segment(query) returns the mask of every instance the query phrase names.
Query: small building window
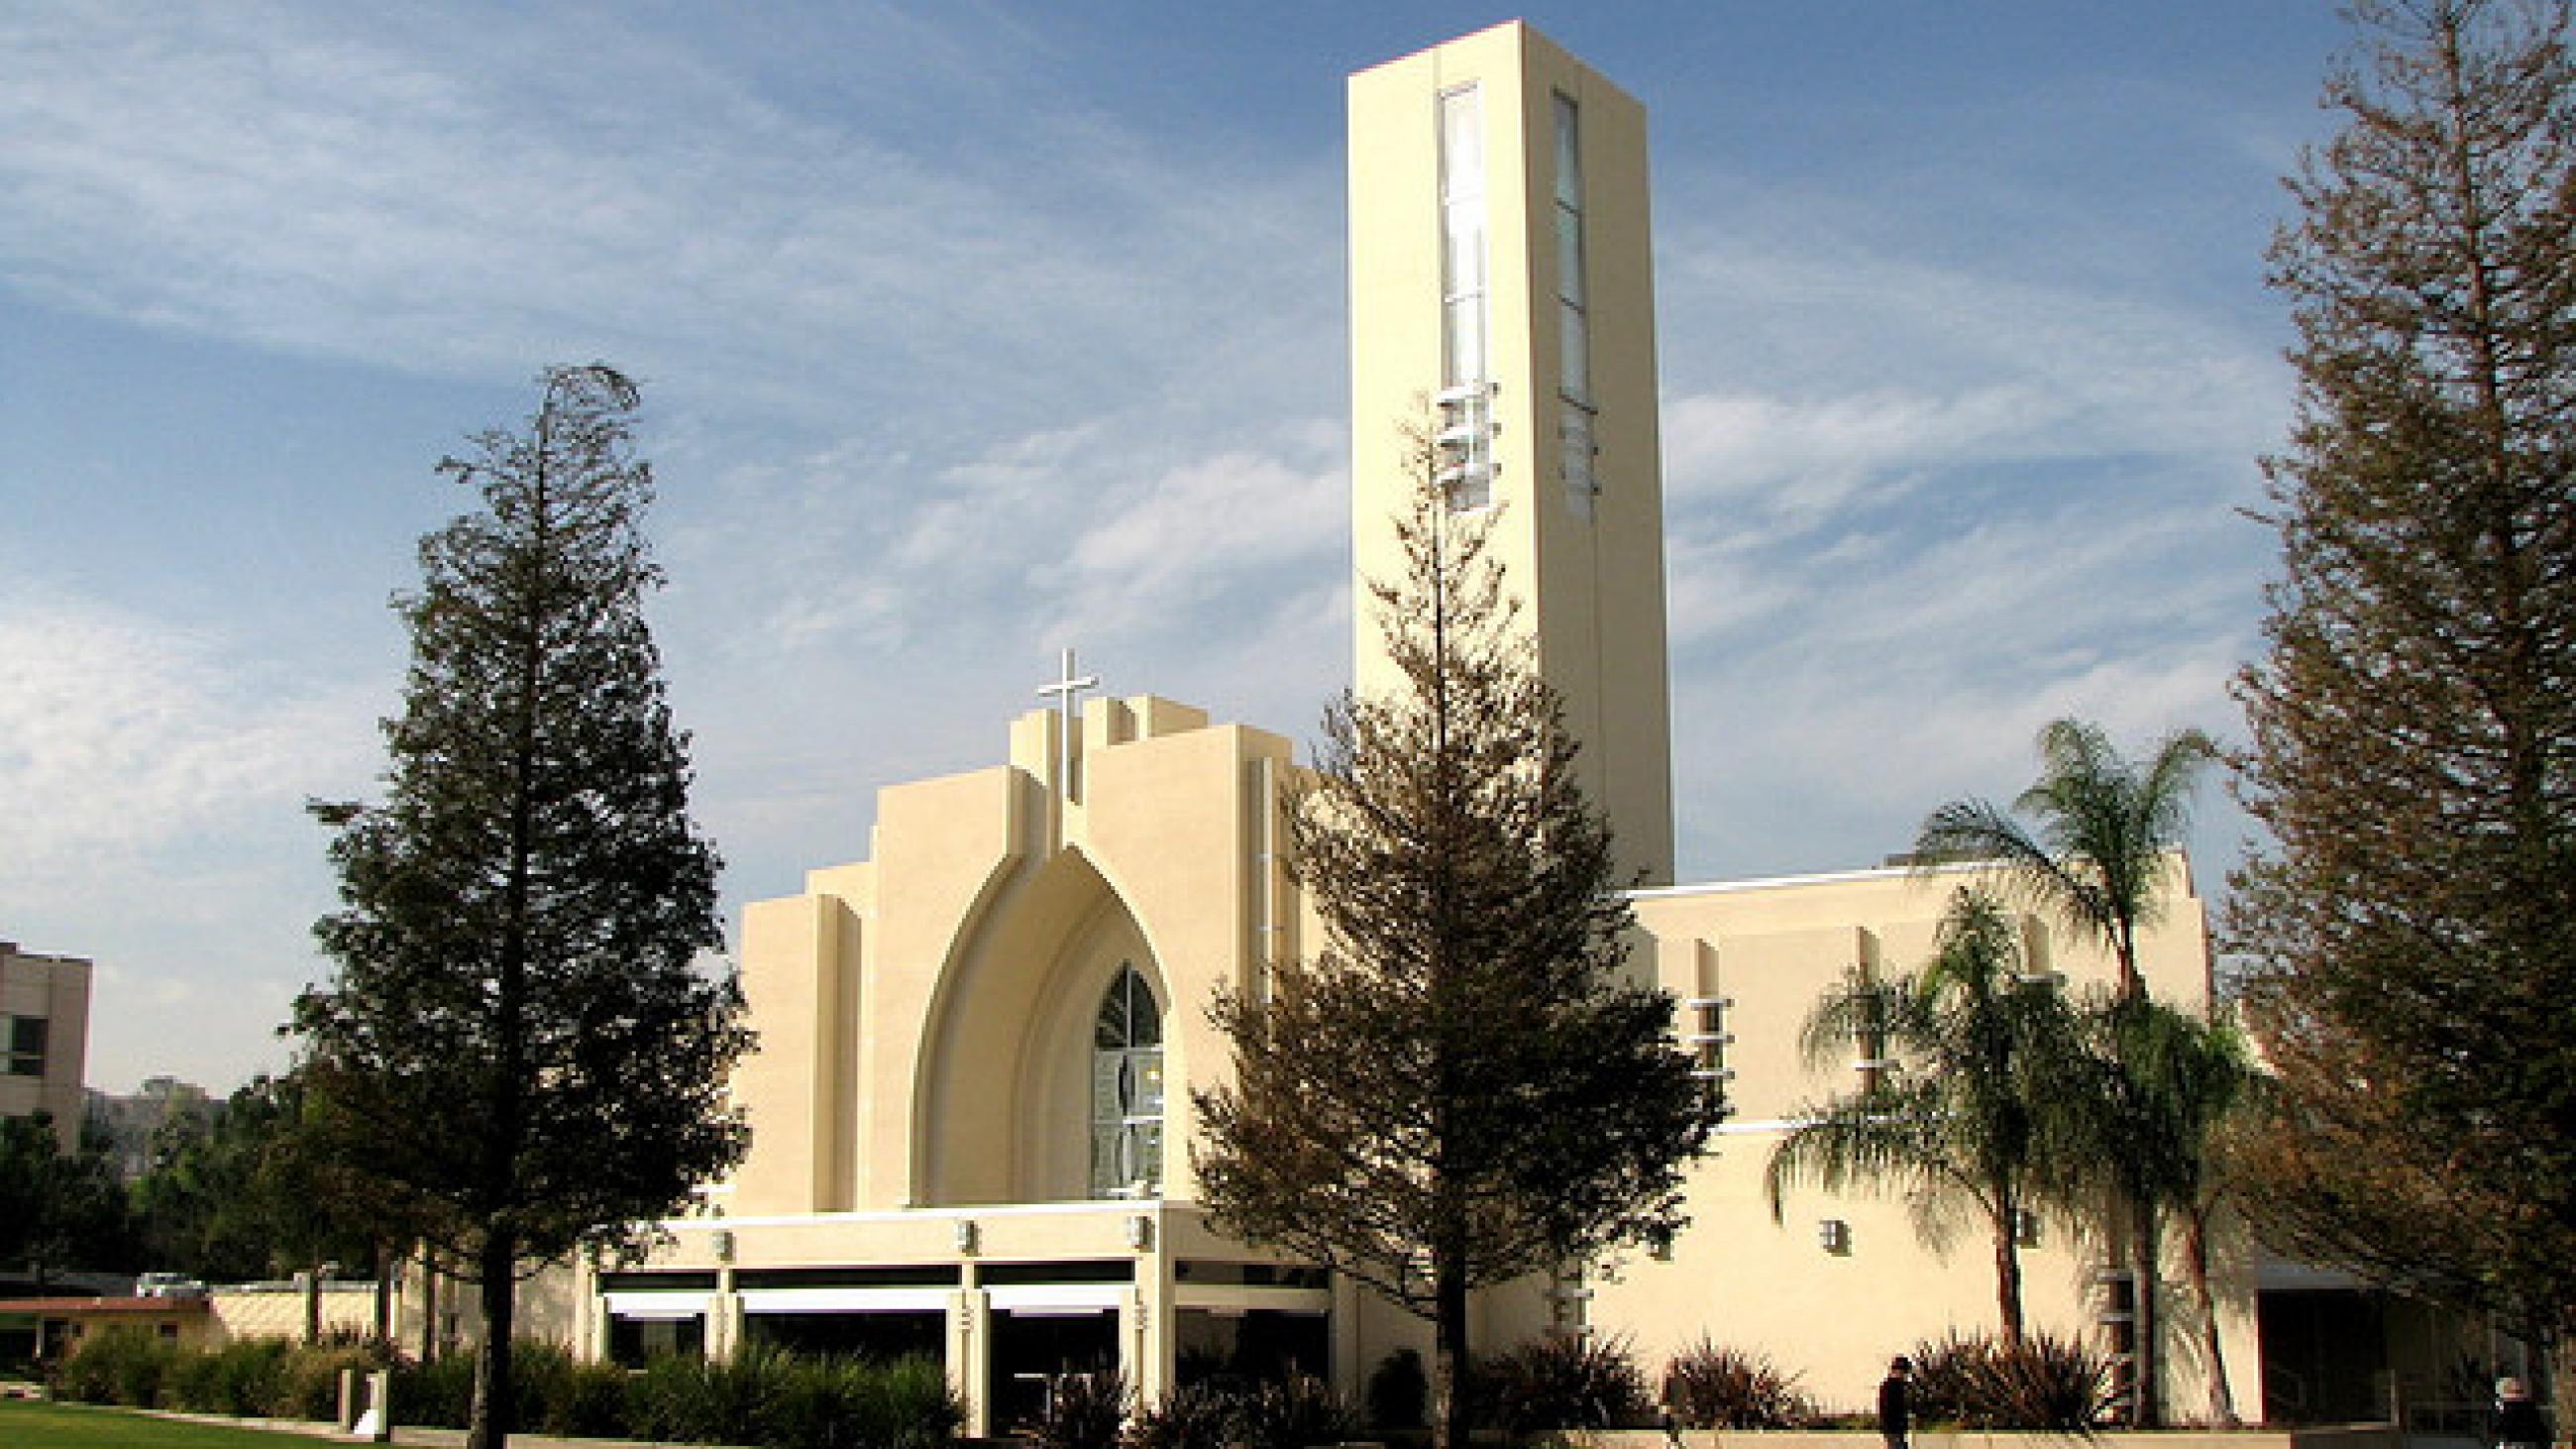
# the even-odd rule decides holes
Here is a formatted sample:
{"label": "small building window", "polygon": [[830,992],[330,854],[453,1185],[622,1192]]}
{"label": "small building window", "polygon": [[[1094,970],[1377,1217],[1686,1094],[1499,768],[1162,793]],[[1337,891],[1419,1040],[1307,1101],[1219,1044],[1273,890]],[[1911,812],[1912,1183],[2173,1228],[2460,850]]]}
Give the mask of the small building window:
{"label": "small building window", "polygon": [[20,1016],[11,1018],[7,1038],[6,1074],[18,1076],[43,1077],[45,1070],[48,1023],[47,1018]]}
{"label": "small building window", "polygon": [[1091,1196],[1099,1198],[1147,1198],[1159,1195],[1162,1180],[1163,1066],[1160,1027],[1161,1010],[1144,978],[1130,965],[1123,964],[1105,994],[1096,1020],[1092,1067],[1091,1116]]}
{"label": "small building window", "polygon": [[1728,1050],[1736,1038],[1727,1028],[1727,1013],[1734,1007],[1731,997],[1708,995],[1690,998],[1685,1004],[1690,1028],[1682,1037],[1683,1046],[1691,1052],[1694,1064],[1692,1074],[1712,1100],[1723,1102],[1736,1071],[1728,1064]]}

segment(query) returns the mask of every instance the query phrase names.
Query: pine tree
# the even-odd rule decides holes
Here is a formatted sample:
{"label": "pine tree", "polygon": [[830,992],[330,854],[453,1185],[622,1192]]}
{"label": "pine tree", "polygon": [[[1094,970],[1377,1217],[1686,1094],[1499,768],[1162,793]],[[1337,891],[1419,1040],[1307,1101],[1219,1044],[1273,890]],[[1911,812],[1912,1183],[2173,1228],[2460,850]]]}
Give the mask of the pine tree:
{"label": "pine tree", "polygon": [[316,925],[336,973],[296,1003],[307,1076],[346,1167],[366,1177],[441,1254],[479,1280],[484,1323],[470,1444],[498,1449],[510,1430],[509,1361],[517,1279],[587,1243],[624,1243],[633,1224],[679,1211],[694,1187],[740,1160],[746,1131],[722,1095],[728,1068],[747,1044],[735,982],[703,973],[695,958],[722,940],[715,913],[717,857],[688,819],[686,736],[673,727],[642,603],[659,578],[639,526],[652,478],[630,444],[636,389],[611,368],[554,368],[524,432],[493,430],[439,471],[479,493],[482,506],[423,539],[421,589],[395,602],[412,635],[402,713],[383,725],[391,761],[383,804],[316,806],[334,839],[342,908]]}
{"label": "pine tree", "polygon": [[1204,1136],[1195,1153],[1201,1196],[1222,1229],[1338,1269],[1435,1325],[1436,1443],[1464,1444],[1469,1293],[1645,1241],[1668,1240],[1681,1224],[1682,1167],[1703,1148],[1719,1113],[1673,1040],[1671,996],[1631,980],[1624,957],[1633,915],[1619,888],[1608,829],[1575,786],[1575,748],[1485,548],[1485,518],[1452,511],[1429,476],[1400,528],[1405,577],[1373,586],[1382,628],[1405,685],[1386,696],[1344,696],[1328,709],[1315,773],[1297,791],[1290,819],[1291,867],[1325,923],[1325,944],[1312,961],[1276,963],[1268,997],[1222,997],[1214,1015],[1235,1049],[1235,1083],[1198,1098]]}
{"label": "pine tree", "polygon": [[2284,1182],[2265,1198],[2273,1228],[2308,1254],[2453,1302],[2494,1307],[2539,1333],[2576,1330],[2576,984],[2576,447],[2576,92],[2566,3],[2416,0],[2358,6],[2366,48],[2325,93],[2345,122],[2291,182],[2302,211],[2275,241],[2275,280],[2296,309],[2299,407],[2288,450],[2267,464],[2284,573],[2269,591],[2268,652],[2239,682],[2254,734],[2241,789],[2272,842],[2243,872],[2230,929],[2253,961],[2248,1018],[2282,1085],[2280,1118],[2260,1157]]}

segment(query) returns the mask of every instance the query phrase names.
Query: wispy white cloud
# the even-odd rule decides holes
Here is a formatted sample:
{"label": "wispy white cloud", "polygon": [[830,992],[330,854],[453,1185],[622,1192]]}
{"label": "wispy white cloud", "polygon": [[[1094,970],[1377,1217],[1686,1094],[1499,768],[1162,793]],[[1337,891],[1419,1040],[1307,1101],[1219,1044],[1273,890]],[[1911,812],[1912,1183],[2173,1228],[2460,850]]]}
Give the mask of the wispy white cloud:
{"label": "wispy white cloud", "polygon": [[[1256,277],[1305,270],[1270,254],[1330,192],[1327,166],[1288,176],[1195,175],[1059,94],[1003,28],[980,36],[980,77],[952,53],[959,21],[936,27],[883,6],[852,13],[835,40],[883,98],[828,121],[772,103],[755,75],[686,38],[565,13],[544,17],[256,5],[240,7],[34,7],[0,19],[0,198],[13,220],[0,242],[0,272],[30,293],[135,320],[303,352],[458,375],[517,375],[535,358],[606,353],[646,373],[685,355],[692,389],[760,398],[810,416],[846,402],[859,376],[874,399],[958,421],[1005,399],[1065,404],[1120,376],[1158,379],[1206,333],[1195,324]],[[1026,87],[1011,107],[952,105],[968,82]]]}
{"label": "wispy white cloud", "polygon": [[[2250,596],[2262,549],[2252,528],[2218,510],[2106,505],[2083,497],[1994,518],[1950,536],[1910,537],[1847,561],[1838,550],[1726,560],[1709,571],[1749,574],[1764,603],[1676,639],[1677,756],[1689,805],[1682,822],[1700,859],[1723,873],[1855,865],[1853,840],[1874,842],[1869,851],[1902,849],[1925,810],[1963,792],[2008,798],[2030,774],[2029,742],[2047,719],[2080,714],[2134,744],[2183,724],[2234,733],[2227,681],[2253,646]],[[2213,824],[2203,838],[2222,865],[2240,828],[2214,787],[2201,804]]]}
{"label": "wispy white cloud", "polygon": [[[2236,715],[2225,686],[2252,638],[2267,542],[2231,510],[2255,496],[2255,456],[2278,437],[2286,386],[2270,335],[2143,275],[2125,280],[2037,255],[2067,234],[2041,229],[2022,247],[1935,261],[1907,248],[1904,217],[1849,195],[1810,215],[1804,198],[1755,190],[1732,198],[1724,233],[1681,221],[1667,245],[1665,434],[1677,752],[1685,859],[1722,875],[1851,866],[1905,846],[1925,809],[1961,792],[2009,796],[2028,778],[2032,735],[2046,719],[2080,713],[2134,742],[2184,723],[2229,733]],[[2215,787],[2203,802],[2222,859],[2240,825]]]}
{"label": "wispy white cloud", "polygon": [[363,777],[371,750],[372,711],[355,691],[284,684],[275,671],[249,664],[238,642],[19,586],[0,590],[0,798],[11,802],[0,844],[0,879],[22,892],[89,879],[111,864],[136,861],[235,821],[244,808],[265,808],[276,800],[282,781],[350,782]]}
{"label": "wispy white cloud", "polygon": [[88,1055],[92,1083],[120,1090],[173,1064],[220,1087],[284,1060],[274,1029],[286,1018],[295,988],[314,974],[309,925],[329,904],[324,834],[303,815],[307,794],[361,792],[375,762],[373,718],[390,700],[391,678],[322,681],[262,658],[250,644],[217,628],[153,618],[89,601],[47,580],[24,580],[0,589],[0,853],[0,933],[40,949],[90,956],[99,963]]}

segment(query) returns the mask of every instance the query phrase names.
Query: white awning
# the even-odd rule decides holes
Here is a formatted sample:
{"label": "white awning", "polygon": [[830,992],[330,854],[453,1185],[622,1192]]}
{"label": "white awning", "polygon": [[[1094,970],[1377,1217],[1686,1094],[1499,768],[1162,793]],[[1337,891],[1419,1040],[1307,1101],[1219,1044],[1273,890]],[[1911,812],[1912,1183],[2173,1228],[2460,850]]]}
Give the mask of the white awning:
{"label": "white awning", "polygon": [[916,1286],[910,1287],[846,1288],[746,1289],[738,1294],[745,1314],[934,1312],[945,1313],[955,1290],[939,1287]]}
{"label": "white awning", "polygon": [[620,1291],[603,1295],[611,1317],[638,1320],[680,1320],[704,1316],[709,1306],[709,1295],[703,1292],[685,1291]]}
{"label": "white awning", "polygon": [[1074,1283],[995,1286],[985,1290],[991,1309],[1031,1316],[1114,1311],[1119,1308],[1132,1288],[1128,1283]]}

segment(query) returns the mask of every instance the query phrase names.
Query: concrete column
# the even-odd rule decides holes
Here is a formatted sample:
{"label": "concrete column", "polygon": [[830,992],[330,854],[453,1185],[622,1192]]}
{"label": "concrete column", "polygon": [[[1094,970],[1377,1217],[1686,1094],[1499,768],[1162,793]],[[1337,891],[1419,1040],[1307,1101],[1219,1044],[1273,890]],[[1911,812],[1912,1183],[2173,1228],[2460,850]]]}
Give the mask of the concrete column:
{"label": "concrete column", "polygon": [[1151,1403],[1160,1396],[1165,1375],[1160,1371],[1155,1339],[1164,1319],[1151,1301],[1145,1285],[1140,1284],[1121,1294],[1117,1311],[1121,1370],[1126,1383],[1134,1388],[1141,1402]]}
{"label": "concrete column", "polygon": [[948,1317],[947,1369],[953,1384],[959,1389],[967,1408],[966,1437],[985,1438],[993,1436],[987,1390],[990,1381],[991,1317],[988,1293],[975,1283],[973,1265],[967,1265],[967,1285],[952,1296]]}
{"label": "concrete column", "polygon": [[1330,1378],[1336,1392],[1356,1402],[1365,1389],[1365,1376],[1371,1366],[1365,1358],[1367,1346],[1362,1342],[1359,1291],[1354,1281],[1344,1274],[1334,1273],[1328,1277],[1330,1300],[1328,1327],[1331,1367]]}
{"label": "concrete column", "polygon": [[707,1358],[717,1361],[728,1361],[740,1354],[746,1335],[742,1300],[735,1286],[735,1270],[730,1264],[719,1267],[716,1293],[710,1300],[707,1324]]}

